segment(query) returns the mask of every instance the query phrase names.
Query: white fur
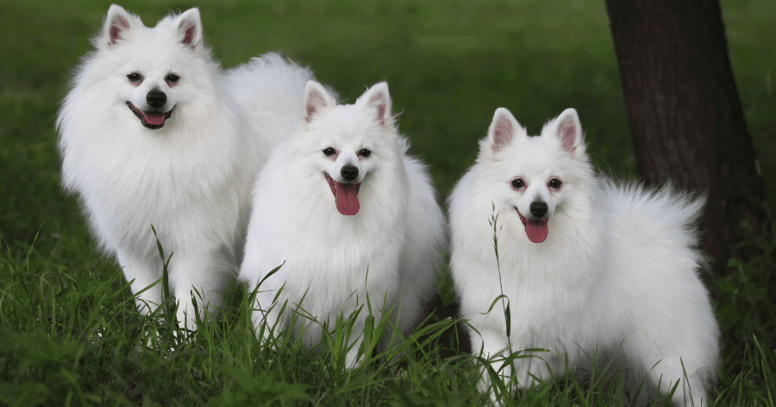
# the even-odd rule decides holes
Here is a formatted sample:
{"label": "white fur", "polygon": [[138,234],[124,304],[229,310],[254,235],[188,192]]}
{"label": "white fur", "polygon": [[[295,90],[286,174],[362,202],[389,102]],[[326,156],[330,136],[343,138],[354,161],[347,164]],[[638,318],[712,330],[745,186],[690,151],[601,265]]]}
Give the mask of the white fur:
{"label": "white fur", "polygon": [[[107,253],[116,256],[135,294],[162,278],[162,265],[151,226],[155,228],[167,256],[173,253],[170,264],[170,286],[179,302],[178,320],[194,329],[195,313],[190,294],[194,286],[204,298],[197,300],[201,312],[205,304],[218,305],[225,282],[236,273],[249,212],[249,190],[270,149],[278,143],[280,130],[296,122],[289,117],[302,115],[298,99],[312,73],[271,53],[224,74],[202,43],[202,29],[197,8],[163,18],[154,28],[146,28],[138,17],[113,4],[101,32],[93,41],[96,48],[83,59],[61,108],[57,123],[60,135],[59,143],[63,164],[63,184],[67,191],[79,195],[96,240]],[[142,110],[146,109],[146,94],[156,88],[168,96],[164,111],[175,108],[162,129],[145,128],[127,105],[128,100]],[[136,296],[141,313],[155,309],[161,301],[161,283]],[[136,71],[145,77],[138,87],[128,80],[127,75]],[[170,73],[178,74],[180,81],[171,88],[164,78]],[[263,114],[266,105],[273,105],[273,111],[286,114]],[[111,36],[111,26],[120,27],[119,39]],[[183,43],[189,29],[190,43]]]}
{"label": "white fur", "polygon": [[[355,365],[367,314],[366,299],[368,295],[375,317],[379,320],[384,301],[389,308],[399,301],[393,316],[402,332],[407,333],[419,322],[424,302],[434,294],[435,272],[446,244],[445,218],[435,198],[435,193],[423,164],[407,155],[408,142],[399,135],[390,112],[391,101],[386,83],[374,85],[352,105],[337,105],[334,97],[318,83],[311,81],[307,86],[304,99],[308,114],[289,139],[274,150],[254,187],[253,210],[248,231],[245,256],[240,275],[251,291],[272,270],[282,264],[278,272],[262,283],[258,291],[253,319],[258,330],[266,318],[267,327],[288,328],[289,313],[281,317],[279,310],[285,305],[288,311],[301,307],[318,322],[305,324],[302,339],[308,347],[321,339],[323,322],[332,323],[341,312],[346,318],[360,306],[364,306],[356,322],[354,345],[347,355],[347,366]],[[346,163],[359,168],[358,181],[362,182],[358,196],[361,207],[356,215],[346,216],[337,211],[333,194],[323,173],[327,171],[336,181],[343,181],[339,171]],[[327,157],[322,151],[330,146],[338,153]],[[372,151],[368,158],[358,154],[364,147]],[[298,336],[300,325],[292,328]]]}
{"label": "white fur", "polygon": [[[458,183],[448,201],[452,233],[451,270],[461,300],[462,314],[479,333],[471,332],[473,352],[493,359],[509,347],[502,303],[496,303],[491,312],[485,314],[501,291],[493,241],[494,230],[488,220],[497,213],[499,259],[504,292],[511,306],[511,351],[543,347],[551,352],[535,352],[536,358],[515,359],[516,378],[520,387],[531,387],[535,377],[543,380],[550,377],[547,365],[558,375],[564,375],[564,358],[568,356],[569,368],[588,371],[594,354],[603,367],[612,356],[617,363],[624,360],[631,393],[647,375],[647,385],[636,404],[649,401],[659,380],[662,393],[682,379],[672,402],[678,405],[690,405],[688,382],[695,405],[708,405],[707,396],[718,359],[718,328],[707,292],[697,275],[703,263],[693,225],[701,212],[704,200],[676,192],[670,187],[648,189],[635,184],[619,184],[595,174],[587,156],[576,111],[569,109],[545,125],[540,136],[530,138],[507,109],[498,109],[487,137],[480,143],[481,151],[476,163]],[[549,235],[543,243],[531,243],[515,208],[526,216],[531,202],[538,199],[548,203]],[[558,135],[560,122],[566,123],[574,139],[564,147]],[[506,137],[494,137],[494,125],[500,120],[513,131]],[[552,190],[547,183],[554,177],[564,182],[560,190]],[[511,184],[519,176],[527,187],[517,190]],[[512,372],[508,367],[503,372],[508,377]],[[689,378],[685,381],[682,362]]]}

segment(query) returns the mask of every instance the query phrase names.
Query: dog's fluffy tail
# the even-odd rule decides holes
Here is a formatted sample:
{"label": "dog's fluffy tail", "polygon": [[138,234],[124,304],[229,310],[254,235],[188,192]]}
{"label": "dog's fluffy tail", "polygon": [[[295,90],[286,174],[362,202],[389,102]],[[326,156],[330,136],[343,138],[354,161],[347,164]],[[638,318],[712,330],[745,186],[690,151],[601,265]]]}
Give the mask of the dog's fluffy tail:
{"label": "dog's fluffy tail", "polygon": [[609,179],[603,179],[602,186],[607,201],[607,206],[611,209],[615,228],[627,234],[633,233],[648,237],[651,231],[658,231],[661,239],[668,239],[687,248],[696,249],[699,242],[697,223],[701,217],[706,200],[706,194],[679,191],[672,183],[656,188],[645,187],[642,183],[619,183]]}
{"label": "dog's fluffy tail", "polygon": [[287,134],[300,118],[303,111],[303,95],[306,83],[314,78],[314,74],[309,68],[301,66],[277,53],[272,52],[253,58],[248,62],[228,71],[224,78],[224,85],[227,90],[247,114],[252,126],[266,138],[273,147],[279,143],[280,139],[273,139]]}

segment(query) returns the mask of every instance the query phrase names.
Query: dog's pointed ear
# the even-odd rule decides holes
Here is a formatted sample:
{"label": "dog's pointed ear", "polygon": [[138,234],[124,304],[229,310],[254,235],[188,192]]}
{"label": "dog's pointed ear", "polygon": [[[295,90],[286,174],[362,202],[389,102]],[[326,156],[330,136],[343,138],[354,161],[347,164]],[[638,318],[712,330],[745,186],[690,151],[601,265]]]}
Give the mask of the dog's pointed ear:
{"label": "dog's pointed ear", "polygon": [[198,50],[201,48],[203,31],[200,14],[198,8],[191,8],[177,17],[175,24],[181,43],[190,46],[193,50]]}
{"label": "dog's pointed ear", "polygon": [[375,111],[375,119],[382,126],[389,129],[394,127],[394,120],[391,114],[392,103],[387,82],[380,82],[369,89],[357,100],[356,104],[362,104]]}
{"label": "dog's pointed ear", "polygon": [[313,80],[307,82],[303,98],[305,109],[305,121],[309,123],[319,113],[324,110],[332,108],[336,105],[336,101],[321,84]]}
{"label": "dog's pointed ear", "polygon": [[581,157],[585,152],[584,140],[581,126],[577,111],[573,108],[568,108],[561,113],[549,127],[547,134],[543,130],[543,135],[556,138],[560,143],[562,149],[574,157]]}
{"label": "dog's pointed ear", "polygon": [[495,112],[486,137],[481,145],[481,152],[489,156],[496,154],[512,143],[516,137],[524,135],[525,131],[507,108],[498,108]]}
{"label": "dog's pointed ear", "polygon": [[134,16],[129,13],[121,6],[114,4],[109,8],[103,27],[103,43],[109,45],[116,45],[121,39],[125,38],[126,33],[136,24],[142,24],[137,17]]}

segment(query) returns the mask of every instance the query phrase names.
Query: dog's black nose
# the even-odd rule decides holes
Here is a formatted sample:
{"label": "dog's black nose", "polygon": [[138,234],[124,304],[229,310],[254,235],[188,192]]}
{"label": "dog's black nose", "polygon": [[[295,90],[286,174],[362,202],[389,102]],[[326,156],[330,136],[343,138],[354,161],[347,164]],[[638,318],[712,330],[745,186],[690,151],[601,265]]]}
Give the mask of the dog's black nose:
{"label": "dog's black nose", "polygon": [[547,214],[548,208],[547,204],[545,202],[541,201],[535,201],[530,204],[530,211],[533,216],[538,217],[536,218],[542,217]]}
{"label": "dog's black nose", "polygon": [[161,108],[166,104],[167,98],[165,93],[158,90],[150,90],[147,95],[146,100],[149,105],[154,108]]}
{"label": "dog's black nose", "polygon": [[350,165],[345,165],[341,170],[341,176],[346,180],[351,181],[355,180],[358,176],[359,175],[359,171],[357,167]]}

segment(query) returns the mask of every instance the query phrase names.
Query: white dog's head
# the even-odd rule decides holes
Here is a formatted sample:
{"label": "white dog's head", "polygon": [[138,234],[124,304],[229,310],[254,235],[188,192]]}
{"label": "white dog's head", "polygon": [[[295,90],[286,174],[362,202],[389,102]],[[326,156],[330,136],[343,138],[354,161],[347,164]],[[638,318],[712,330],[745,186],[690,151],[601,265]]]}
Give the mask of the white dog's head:
{"label": "white dog's head", "polygon": [[97,51],[93,57],[100,60],[93,69],[100,71],[92,73],[103,88],[112,91],[110,103],[123,104],[128,115],[136,117],[138,123],[149,129],[160,129],[184,104],[197,104],[197,95],[212,95],[215,91],[211,76],[213,71],[209,54],[202,44],[202,26],[198,9],[193,8],[179,15],[165,17],[153,28],[145,27],[139,17],[131,14],[118,5],[111,5],[101,32],[93,41]]}
{"label": "white dog's head", "polygon": [[314,171],[313,178],[320,177],[320,182],[328,186],[334,196],[337,210],[343,215],[356,215],[360,209],[359,194],[363,183],[368,183],[371,175],[380,165],[396,161],[398,145],[394,119],[391,115],[391,100],[386,82],[379,83],[370,88],[351,105],[337,105],[336,101],[320,83],[313,81],[308,81],[304,95],[305,114],[303,122],[293,141],[293,147]]}
{"label": "white dog's head", "polygon": [[540,136],[529,137],[526,131],[506,108],[498,108],[495,113],[486,138],[481,141],[478,162],[486,168],[488,180],[495,182],[491,189],[494,193],[494,204],[502,209],[515,210],[530,241],[536,243],[543,243],[549,234],[548,224],[556,213],[572,195],[579,184],[589,177],[590,169],[577,112],[571,107],[545,125]]}

